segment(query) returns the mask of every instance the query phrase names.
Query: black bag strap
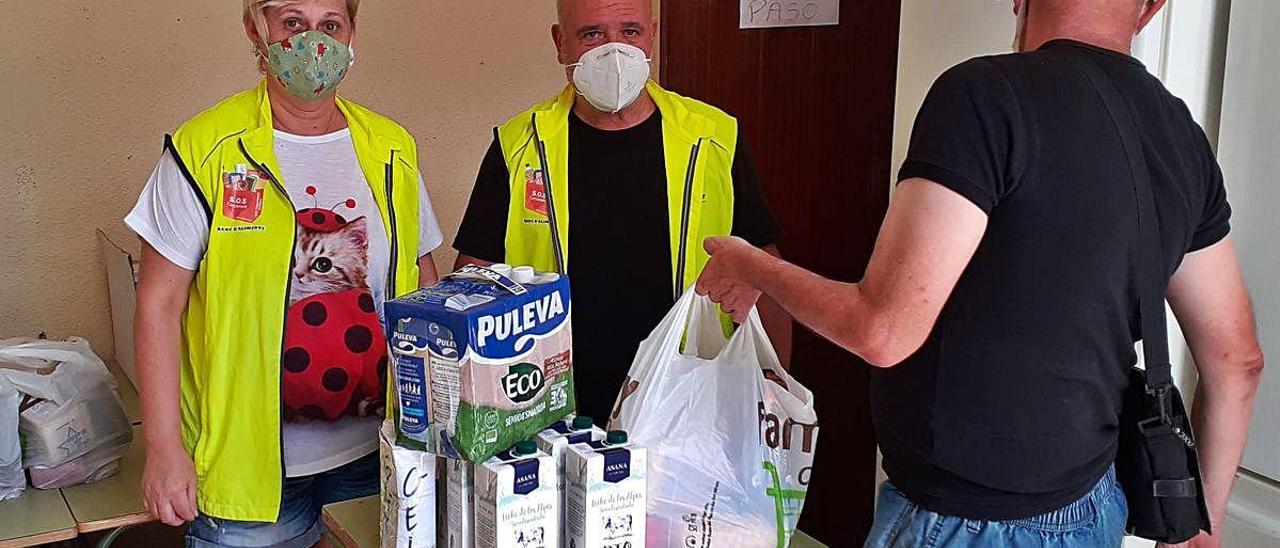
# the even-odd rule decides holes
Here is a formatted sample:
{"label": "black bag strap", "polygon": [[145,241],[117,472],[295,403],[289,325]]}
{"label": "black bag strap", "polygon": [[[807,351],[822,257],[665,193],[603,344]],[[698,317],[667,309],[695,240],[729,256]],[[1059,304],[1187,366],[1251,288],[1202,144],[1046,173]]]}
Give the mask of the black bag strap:
{"label": "black bag strap", "polygon": [[1153,189],[1150,182],[1148,166],[1131,110],[1112,81],[1106,76],[1097,64],[1074,55],[1067,56],[1088,76],[1114,122],[1127,157],[1137,205],[1137,220],[1139,231],[1138,247],[1133,255],[1139,300],[1139,306],[1148,391],[1159,396],[1162,416],[1167,416],[1168,403],[1167,396],[1174,386],[1169,355],[1165,306],[1165,295],[1167,283],[1162,256],[1162,248]]}

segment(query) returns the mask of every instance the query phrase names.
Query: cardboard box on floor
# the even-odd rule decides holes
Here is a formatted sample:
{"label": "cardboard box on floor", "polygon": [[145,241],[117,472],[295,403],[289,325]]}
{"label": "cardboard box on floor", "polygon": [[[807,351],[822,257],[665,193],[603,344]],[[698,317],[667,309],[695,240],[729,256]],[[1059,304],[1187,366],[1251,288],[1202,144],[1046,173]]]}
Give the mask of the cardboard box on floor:
{"label": "cardboard box on floor", "polygon": [[132,252],[126,247],[114,241],[102,231],[98,230],[99,236],[103,242],[103,254],[107,272],[111,314],[113,329],[115,352],[114,358],[134,386],[138,384],[134,359],[134,326],[133,322],[136,305],[137,263],[137,251]]}

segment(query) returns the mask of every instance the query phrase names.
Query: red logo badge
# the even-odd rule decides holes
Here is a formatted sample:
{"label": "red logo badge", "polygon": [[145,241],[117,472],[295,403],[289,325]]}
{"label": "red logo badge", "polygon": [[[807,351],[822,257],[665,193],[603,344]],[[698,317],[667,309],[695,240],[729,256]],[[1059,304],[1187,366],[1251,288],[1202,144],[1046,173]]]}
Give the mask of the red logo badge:
{"label": "red logo badge", "polygon": [[546,216],[548,214],[546,193],[543,172],[526,166],[525,176],[526,180],[526,197],[525,206],[527,210]]}
{"label": "red logo badge", "polygon": [[258,219],[262,209],[265,186],[267,179],[265,175],[258,171],[241,167],[236,172],[224,174],[223,211],[223,215],[228,218],[247,223],[252,223]]}

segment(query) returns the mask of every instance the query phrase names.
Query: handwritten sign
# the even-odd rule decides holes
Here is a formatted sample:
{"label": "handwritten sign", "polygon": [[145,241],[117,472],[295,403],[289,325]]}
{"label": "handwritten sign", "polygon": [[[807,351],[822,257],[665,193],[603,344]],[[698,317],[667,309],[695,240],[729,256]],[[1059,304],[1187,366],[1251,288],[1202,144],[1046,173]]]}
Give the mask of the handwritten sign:
{"label": "handwritten sign", "polygon": [[839,25],[839,0],[740,0],[740,29]]}

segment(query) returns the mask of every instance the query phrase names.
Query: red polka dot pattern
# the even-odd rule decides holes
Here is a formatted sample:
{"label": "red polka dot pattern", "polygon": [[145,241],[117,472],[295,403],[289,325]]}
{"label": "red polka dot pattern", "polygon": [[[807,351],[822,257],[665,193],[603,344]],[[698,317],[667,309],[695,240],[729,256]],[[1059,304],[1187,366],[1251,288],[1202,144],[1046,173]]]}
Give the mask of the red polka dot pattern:
{"label": "red polka dot pattern", "polygon": [[322,294],[297,302],[289,308],[286,324],[282,393],[287,421],[318,420],[336,420],[345,415],[369,416],[382,413],[384,406],[386,366],[388,361],[384,333],[367,289],[354,289],[341,292]]}

